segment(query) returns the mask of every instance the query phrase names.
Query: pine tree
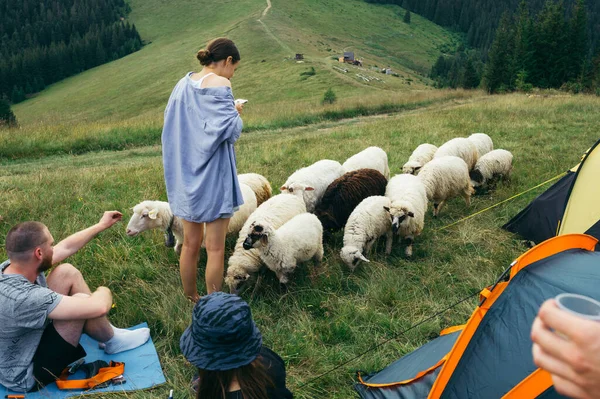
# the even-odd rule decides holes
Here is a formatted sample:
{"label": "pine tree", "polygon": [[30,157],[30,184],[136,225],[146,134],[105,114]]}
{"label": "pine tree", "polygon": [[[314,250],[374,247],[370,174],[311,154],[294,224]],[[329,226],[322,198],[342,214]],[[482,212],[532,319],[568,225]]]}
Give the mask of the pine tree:
{"label": "pine tree", "polygon": [[564,8],[562,2],[554,3],[554,0],[547,0],[542,10],[538,16],[537,30],[536,35],[536,63],[537,67],[535,71],[537,78],[532,81],[536,86],[546,88],[558,88],[565,82],[568,75],[569,58],[568,51],[569,44],[565,18]]}
{"label": "pine tree", "polygon": [[496,93],[503,90],[512,90],[514,79],[514,35],[509,14],[505,12],[502,17],[496,32],[496,35],[488,55],[488,62],[485,69],[483,78],[485,82],[485,86],[489,93]]}
{"label": "pine tree", "polygon": [[10,104],[4,98],[0,97],[0,127],[4,126],[13,127],[17,127],[17,120],[14,114],[11,109]]}
{"label": "pine tree", "polygon": [[480,83],[480,78],[475,68],[471,59],[468,59],[466,63],[461,84],[462,87],[466,89],[473,89],[478,87]]}
{"label": "pine tree", "polygon": [[522,76],[530,76],[535,69],[535,36],[533,22],[529,15],[526,1],[522,0],[518,8],[515,35],[515,57],[514,61],[515,71],[518,73],[523,72]]}
{"label": "pine tree", "polygon": [[409,10],[406,10],[406,12],[403,19],[404,23],[409,24],[411,23],[411,15]]}
{"label": "pine tree", "polygon": [[574,80],[579,79],[584,71],[584,68],[587,57],[588,46],[587,13],[584,0],[577,0],[574,6],[573,12],[573,16],[570,22],[570,27],[569,31],[570,35],[569,42],[569,64],[567,80]]}

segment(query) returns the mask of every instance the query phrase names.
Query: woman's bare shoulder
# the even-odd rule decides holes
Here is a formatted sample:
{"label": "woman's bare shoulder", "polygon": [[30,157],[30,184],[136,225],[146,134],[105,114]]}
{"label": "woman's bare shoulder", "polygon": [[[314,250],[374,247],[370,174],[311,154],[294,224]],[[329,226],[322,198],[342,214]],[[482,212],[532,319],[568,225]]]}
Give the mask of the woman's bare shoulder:
{"label": "woman's bare shoulder", "polygon": [[230,80],[221,76],[212,74],[214,75],[207,76],[204,81],[203,88],[214,87],[221,87],[225,86],[231,88],[231,84]]}

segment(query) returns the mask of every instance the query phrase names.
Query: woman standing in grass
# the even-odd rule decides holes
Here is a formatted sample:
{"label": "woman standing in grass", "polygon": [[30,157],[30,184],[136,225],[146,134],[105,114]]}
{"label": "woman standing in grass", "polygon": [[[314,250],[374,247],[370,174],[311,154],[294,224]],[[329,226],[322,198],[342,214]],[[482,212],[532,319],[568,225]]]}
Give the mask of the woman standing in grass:
{"label": "woman standing in grass", "polygon": [[223,278],[225,238],[230,218],[243,202],[237,176],[234,144],[241,134],[242,122],[240,115],[243,105],[234,103],[230,80],[239,64],[240,54],[234,43],[227,38],[216,38],[196,54],[203,68],[199,73],[190,72],[178,82],[171,95],[165,111],[162,139],[163,162],[168,200],[174,215],[183,219],[184,241],[180,258],[180,272],[185,295],[196,303],[199,299],[196,280],[198,258],[201,244],[204,238],[207,254],[205,278],[208,293],[221,290]]}

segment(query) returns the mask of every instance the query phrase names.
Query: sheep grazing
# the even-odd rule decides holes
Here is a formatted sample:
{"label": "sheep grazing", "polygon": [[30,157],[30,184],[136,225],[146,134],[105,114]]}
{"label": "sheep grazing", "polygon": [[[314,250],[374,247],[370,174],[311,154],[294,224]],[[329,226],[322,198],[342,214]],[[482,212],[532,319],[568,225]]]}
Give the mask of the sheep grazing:
{"label": "sheep grazing", "polygon": [[289,194],[280,194],[272,197],[257,208],[249,217],[240,231],[233,253],[228,261],[228,266],[225,279],[225,283],[229,286],[231,292],[236,293],[242,284],[250,277],[250,273],[254,273],[258,271],[262,264],[259,254],[256,250],[245,250],[242,245],[250,231],[250,226],[256,221],[268,222],[272,227],[276,229],[295,216],[306,212],[306,207],[303,200],[296,196]]}
{"label": "sheep grazing", "polygon": [[259,174],[253,173],[247,173],[238,175],[238,179],[241,184],[245,184],[249,186],[255,193],[257,202],[257,206],[260,206],[264,202],[269,199],[272,195],[272,189],[270,184],[268,180],[263,176]]}
{"label": "sheep grazing", "polygon": [[287,285],[290,276],[298,264],[313,259],[316,266],[320,265],[324,253],[322,240],[323,228],[317,217],[309,213],[303,213],[295,216],[276,230],[268,221],[257,219],[249,226],[249,232],[243,244],[244,249],[249,250],[255,248],[259,253],[261,259],[271,271],[275,273],[283,289],[287,291]]}
{"label": "sheep grazing", "polygon": [[388,180],[390,172],[389,170],[387,153],[382,149],[378,147],[372,146],[352,156],[345,161],[342,166],[346,172],[362,169],[373,169],[379,171]]}
{"label": "sheep grazing", "polygon": [[435,153],[439,149],[434,145],[425,143],[418,146],[413,152],[403,167],[403,173],[417,175],[420,169],[427,163],[432,159]]}
{"label": "sheep grazing", "polygon": [[385,211],[384,207],[390,207],[391,203],[390,199],[384,196],[372,196],[363,200],[354,210],[349,217],[344,229],[343,244],[344,245],[340,252],[340,257],[353,272],[361,261],[370,262],[366,257],[370,252],[372,247],[379,237],[386,235],[386,247],[385,254],[391,254],[393,234],[389,214]]}
{"label": "sheep grazing", "polygon": [[434,155],[434,159],[446,156],[455,156],[464,160],[469,170],[473,170],[478,158],[478,152],[476,146],[469,139],[463,138],[455,138],[448,141],[438,148],[438,149]]}
{"label": "sheep grazing", "polygon": [[474,133],[468,137],[468,140],[472,142],[475,146],[477,150],[478,154],[478,158],[489,152],[493,150],[493,142],[491,138],[487,134],[481,133]]}
{"label": "sheep grazing", "polygon": [[513,156],[511,152],[503,149],[497,149],[487,153],[480,158],[474,168],[470,173],[471,183],[476,189],[486,187],[493,188],[499,179],[509,180],[512,169],[512,164]]}
{"label": "sheep grazing", "polygon": [[[128,224],[126,232],[130,236],[135,236],[144,231],[159,228],[165,231],[165,245],[168,247],[174,247],[177,254],[180,254],[184,235],[182,222],[180,218],[173,215],[168,202],[158,201],[144,201],[133,207],[133,214]],[[227,233],[228,235],[237,234],[250,214],[257,208],[256,203],[256,197],[254,192],[250,187],[245,184],[240,184],[240,188],[243,196],[244,203],[233,215],[230,220]],[[204,248],[204,241],[202,245]]]}
{"label": "sheep grazing", "polygon": [[321,160],[307,167],[299,169],[291,175],[280,189],[282,193],[290,193],[303,199],[305,203],[307,211],[312,213],[324,194],[328,186],[336,179],[344,174],[344,170],[342,166],[339,162],[332,160]]}
{"label": "sheep grazing", "polygon": [[379,171],[372,169],[360,169],[354,171],[348,172],[332,182],[327,189],[321,201],[317,206],[314,213],[322,223],[324,230],[329,231],[335,231],[343,228],[355,207],[363,200],[368,197],[378,195],[384,195],[387,183],[387,179]]}
{"label": "sheep grazing", "polygon": [[470,180],[468,167],[464,160],[458,157],[452,156],[444,156],[446,157],[435,158],[423,167],[417,177],[422,181],[425,186],[428,200],[433,202],[434,207],[432,216],[437,217],[445,201],[461,194],[464,198],[468,207],[470,204],[470,198],[474,191]]}
{"label": "sheep grazing", "polygon": [[424,219],[427,208],[428,200],[425,186],[421,180],[416,176],[409,174],[401,174],[393,177],[387,185],[385,196],[389,198],[391,202],[390,206],[384,209],[389,213],[391,220],[393,233],[406,240],[407,244],[405,251],[406,256],[412,256],[414,238],[420,234],[424,227]]}
{"label": "sheep grazing", "polygon": [[180,254],[183,243],[183,227],[182,220],[178,217],[174,216],[168,203],[163,201],[153,201],[147,200],[138,204],[133,207],[133,214],[130,219],[126,229],[126,234],[132,237],[147,230],[158,229],[165,231],[165,245],[168,247],[174,247],[175,253]]}

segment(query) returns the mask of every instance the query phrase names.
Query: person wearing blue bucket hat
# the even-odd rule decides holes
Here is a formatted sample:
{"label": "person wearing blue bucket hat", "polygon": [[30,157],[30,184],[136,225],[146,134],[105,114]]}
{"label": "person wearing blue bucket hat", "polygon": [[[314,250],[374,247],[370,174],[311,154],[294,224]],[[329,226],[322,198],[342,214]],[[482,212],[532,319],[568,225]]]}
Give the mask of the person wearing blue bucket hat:
{"label": "person wearing blue bucket hat", "polygon": [[180,340],[180,348],[186,359],[198,369],[197,398],[226,399],[285,399],[294,397],[285,385],[285,365],[282,359],[273,351],[262,345],[262,335],[253,320],[249,305],[238,296],[221,292],[215,292],[201,298],[194,307],[191,324],[183,333]]}

